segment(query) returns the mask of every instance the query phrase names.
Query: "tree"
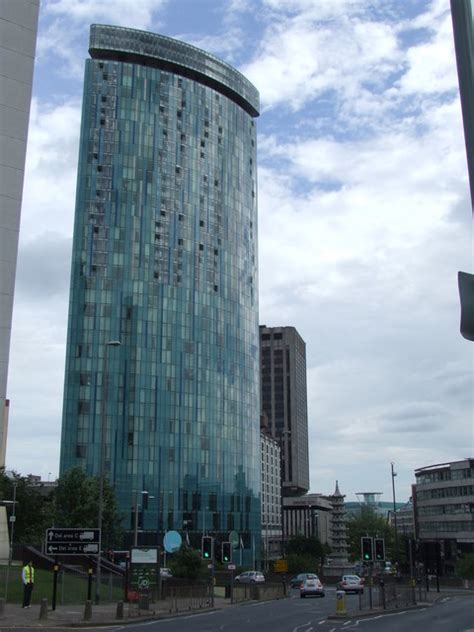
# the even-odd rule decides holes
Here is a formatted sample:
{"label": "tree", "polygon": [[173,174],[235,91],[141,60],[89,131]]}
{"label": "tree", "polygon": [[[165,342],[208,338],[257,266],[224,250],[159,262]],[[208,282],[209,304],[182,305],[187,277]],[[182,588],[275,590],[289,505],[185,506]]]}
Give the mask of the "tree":
{"label": "tree", "polygon": [[[55,492],[55,526],[65,528],[91,528],[97,525],[98,517],[99,493],[99,480],[95,477],[89,477],[81,468],[77,467],[66,472],[58,481],[58,485]],[[122,530],[120,526],[122,518],[118,511],[114,490],[105,478],[103,489],[102,545],[104,549],[115,548],[121,544],[122,538]]]}
{"label": "tree", "polygon": [[[313,572],[317,569],[321,569],[325,561],[325,557],[331,551],[327,544],[323,545],[319,539],[315,536],[307,537],[300,535],[291,539],[287,544],[288,563],[290,567],[290,557],[292,558],[291,562],[292,566],[299,565],[303,560],[303,566],[312,566]],[[305,572],[305,568],[300,568],[299,571],[295,570],[289,572]]]}
{"label": "tree", "polygon": [[315,573],[318,567],[317,564],[318,563],[317,558],[305,555],[297,554],[293,553],[288,555],[287,556],[288,572],[293,575],[305,572],[311,572]]}
{"label": "tree", "polygon": [[175,577],[181,577],[191,579],[196,579],[205,576],[207,570],[199,552],[183,543],[179,550],[173,553],[169,560],[169,566],[171,571]]}
{"label": "tree", "polygon": [[349,553],[351,560],[355,561],[361,559],[361,538],[365,536],[385,538],[385,549],[387,558],[400,560],[400,541],[398,555],[396,555],[395,549],[395,531],[393,527],[387,523],[386,519],[370,508],[362,508],[360,515],[351,515],[347,521],[347,530]]}
{"label": "tree", "polygon": [[463,579],[474,580],[474,553],[470,553],[463,556],[458,562],[456,568],[457,575]]}
{"label": "tree", "polygon": [[[14,472],[8,477],[2,469],[0,475],[0,498],[4,501],[13,501],[14,489],[16,485],[15,523],[14,542],[20,544],[38,544],[43,541],[46,528],[51,525],[53,518],[53,497],[51,492],[45,494],[40,487],[36,486],[31,476],[24,477]],[[11,516],[13,512],[13,504],[8,511]],[[11,522],[9,522],[11,531]]]}

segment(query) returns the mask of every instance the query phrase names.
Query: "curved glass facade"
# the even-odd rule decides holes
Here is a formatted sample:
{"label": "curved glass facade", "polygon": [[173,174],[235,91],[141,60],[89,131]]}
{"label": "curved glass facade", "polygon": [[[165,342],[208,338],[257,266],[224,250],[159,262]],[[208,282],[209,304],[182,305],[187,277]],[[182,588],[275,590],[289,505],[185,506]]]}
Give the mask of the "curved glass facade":
{"label": "curved glass facade", "polygon": [[[143,543],[156,542],[156,535],[175,528],[197,547],[204,530],[226,540],[230,531],[237,531],[243,540],[245,563],[259,546],[260,526],[259,346],[257,277],[256,131],[253,118],[258,106],[258,95],[252,85],[234,69],[200,50],[169,38],[127,29],[95,26],[91,27],[91,56],[86,65],[74,236],[62,436],[61,473],[78,464],[93,476],[99,473],[102,423],[105,419],[106,475],[115,488],[126,528],[130,528],[128,515],[144,489],[149,493],[148,507],[140,516]],[[106,345],[115,339],[121,346]]]}

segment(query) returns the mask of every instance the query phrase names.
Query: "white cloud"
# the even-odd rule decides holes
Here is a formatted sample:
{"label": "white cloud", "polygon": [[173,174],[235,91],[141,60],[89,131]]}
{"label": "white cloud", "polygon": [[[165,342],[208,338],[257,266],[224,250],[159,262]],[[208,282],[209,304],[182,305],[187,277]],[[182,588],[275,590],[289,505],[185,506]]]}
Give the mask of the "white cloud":
{"label": "white cloud", "polygon": [[162,9],[167,2],[167,0],[125,0],[89,0],[46,0],[43,10],[47,13],[77,22],[89,23],[100,22],[133,28],[146,29],[151,26],[154,13]]}
{"label": "white cloud", "polygon": [[395,28],[390,25],[340,11],[339,3],[322,3],[323,15],[309,3],[302,3],[305,9],[291,17],[276,13],[275,20],[267,29],[254,60],[244,66],[243,72],[260,89],[263,105],[272,107],[289,103],[294,110],[300,109],[306,102],[314,99],[327,91],[335,91],[345,99],[352,99],[366,82],[379,83],[401,67],[401,54],[397,41]]}
{"label": "white cloud", "polygon": [[53,56],[62,61],[54,70],[65,77],[75,77],[79,80],[83,77],[84,49],[83,42],[88,33],[91,23],[102,23],[144,30],[156,30],[158,26],[157,17],[167,3],[168,0],[100,0],[46,0],[42,2],[42,27],[39,32],[37,46],[37,54],[39,59],[46,64],[49,56]]}
{"label": "white cloud", "polygon": [[[398,86],[402,94],[416,94],[420,96],[426,94],[439,93],[458,89],[457,75],[453,73],[454,55],[454,46],[451,17],[447,3],[443,3],[445,8],[440,14],[436,13],[427,20],[425,14],[423,22],[426,26],[430,25],[433,32],[429,40],[414,46],[409,49],[406,56],[407,71],[399,81]],[[415,25],[420,23],[415,21]]]}

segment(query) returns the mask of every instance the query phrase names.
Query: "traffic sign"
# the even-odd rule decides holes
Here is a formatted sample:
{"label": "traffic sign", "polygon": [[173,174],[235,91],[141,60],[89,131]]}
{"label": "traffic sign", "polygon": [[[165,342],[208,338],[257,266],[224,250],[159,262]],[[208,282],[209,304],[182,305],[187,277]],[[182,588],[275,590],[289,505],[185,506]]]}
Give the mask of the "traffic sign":
{"label": "traffic sign", "polygon": [[46,532],[46,543],[66,543],[75,542],[94,543],[98,543],[100,538],[100,530],[92,528],[90,529],[68,528],[49,528]]}
{"label": "traffic sign", "polygon": [[234,564],[230,564],[227,566],[228,570],[234,570],[236,569],[236,565]]}
{"label": "traffic sign", "polygon": [[93,554],[97,555],[99,551],[99,543],[94,543],[69,542],[65,543],[47,543],[46,552],[50,555],[89,555]]}
{"label": "traffic sign", "polygon": [[46,552],[50,555],[97,555],[99,551],[100,530],[92,528],[90,529],[68,528],[51,528],[46,530]]}

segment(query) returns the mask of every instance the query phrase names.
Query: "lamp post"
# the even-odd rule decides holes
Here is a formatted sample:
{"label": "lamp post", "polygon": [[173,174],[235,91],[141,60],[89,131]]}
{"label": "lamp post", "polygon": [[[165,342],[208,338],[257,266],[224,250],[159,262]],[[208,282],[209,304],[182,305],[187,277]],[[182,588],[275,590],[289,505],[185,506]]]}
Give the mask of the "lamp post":
{"label": "lamp post", "polygon": [[139,497],[141,494],[141,501],[142,523],[141,528],[143,532],[145,528],[144,521],[145,515],[144,513],[148,506],[148,499],[154,499],[154,496],[150,496],[148,491],[144,490],[140,490],[136,489],[135,493],[134,518],[134,546],[137,547],[138,545],[139,519]]}
{"label": "lamp post", "polygon": [[103,510],[103,493],[105,473],[106,441],[106,407],[108,391],[108,351],[109,347],[117,347],[121,345],[121,342],[117,340],[110,340],[104,344],[104,357],[102,375],[102,387],[101,410],[100,418],[101,422],[100,447],[99,464],[99,487],[98,510],[98,523],[99,537],[97,561],[96,576],[96,590],[95,599],[96,605],[100,603],[101,562],[102,534]]}
{"label": "lamp post", "polygon": [[283,488],[285,480],[285,465],[286,461],[285,456],[285,448],[286,444],[284,440],[285,436],[291,436],[291,430],[284,430],[280,433],[278,441],[280,448],[280,479],[281,513],[281,555],[283,559],[285,552],[285,531],[284,508],[284,501]]}
{"label": "lamp post", "polygon": [[397,474],[394,470],[394,464],[395,463],[391,462],[391,472],[392,482],[393,504],[394,525],[395,533],[395,557],[396,557],[395,561],[398,562],[398,537],[397,518],[396,509],[395,486],[395,478]]}
{"label": "lamp post", "polygon": [[9,577],[13,556],[14,532],[15,525],[16,519],[16,502],[17,487],[18,483],[15,481],[13,481],[13,493],[12,508],[12,512],[10,517],[11,529],[9,555],[7,570],[6,574],[5,593],[5,601],[7,600]]}

